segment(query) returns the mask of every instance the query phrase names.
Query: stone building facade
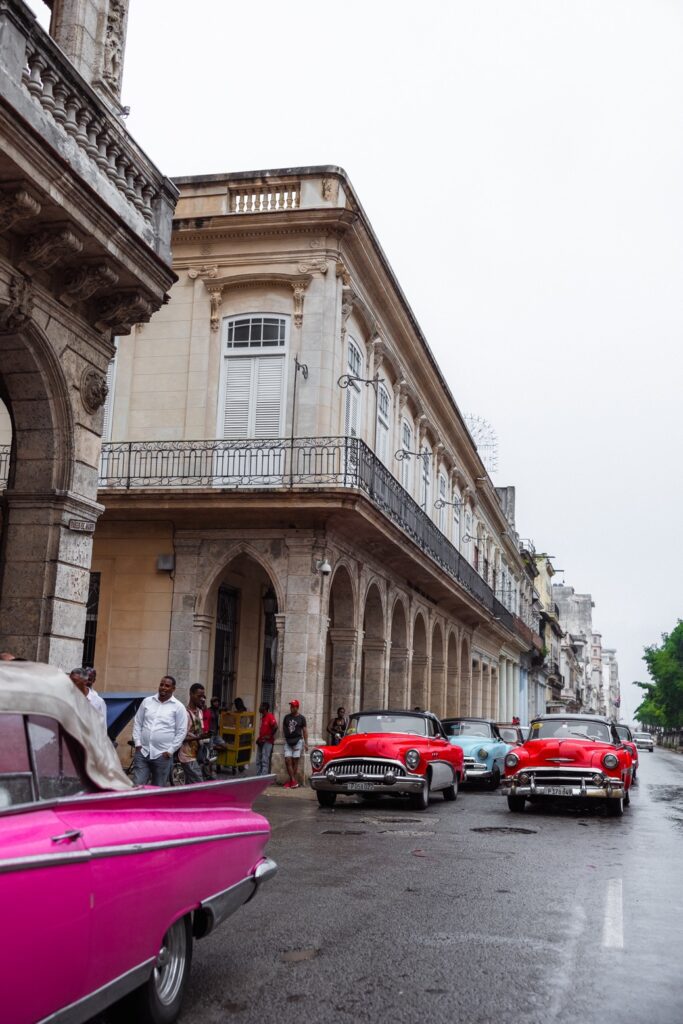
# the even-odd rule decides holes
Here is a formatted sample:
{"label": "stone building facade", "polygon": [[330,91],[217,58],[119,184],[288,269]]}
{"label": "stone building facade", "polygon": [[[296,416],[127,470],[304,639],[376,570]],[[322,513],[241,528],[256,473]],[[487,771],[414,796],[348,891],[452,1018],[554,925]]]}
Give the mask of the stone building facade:
{"label": "stone building facade", "polygon": [[112,371],[99,499],[106,508],[95,534],[93,572],[98,579],[94,655],[100,681],[109,689],[151,689],[166,670],[179,678],[179,690],[198,680],[225,702],[239,695],[253,708],[265,697],[281,711],[297,696],[318,741],[336,707],[419,706],[443,715],[468,712],[507,719],[520,712],[520,659],[535,643],[527,621],[533,603],[529,579],[498,496],[445,381],[347,177],[338,167],[177,178],[180,194],[173,234],[174,268],[178,276],[168,305],[119,343]]}
{"label": "stone building facade", "polygon": [[0,131],[3,141],[0,166],[0,469],[5,486],[1,509],[0,578],[0,646],[22,656],[67,667],[81,660],[93,529],[102,509],[97,493],[106,372],[113,353],[112,336],[124,334],[159,308],[174,279],[170,266],[170,235],[176,189],[151,163],[124,128],[119,96],[126,4],[116,0],[53,0],[53,36],[45,32],[22,0],[6,0],[0,6]]}

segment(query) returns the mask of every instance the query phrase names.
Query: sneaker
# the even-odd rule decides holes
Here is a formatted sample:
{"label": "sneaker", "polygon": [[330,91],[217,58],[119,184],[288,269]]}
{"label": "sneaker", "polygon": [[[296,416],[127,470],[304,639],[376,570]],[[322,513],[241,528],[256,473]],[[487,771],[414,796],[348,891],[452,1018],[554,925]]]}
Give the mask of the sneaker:
{"label": "sneaker", "polygon": [[300,784],[298,782],[294,782],[292,783],[291,783],[289,788],[293,789],[300,788]]}
{"label": "sneaker", "polygon": [[290,780],[283,784],[283,788],[292,788],[292,784],[291,780]]}

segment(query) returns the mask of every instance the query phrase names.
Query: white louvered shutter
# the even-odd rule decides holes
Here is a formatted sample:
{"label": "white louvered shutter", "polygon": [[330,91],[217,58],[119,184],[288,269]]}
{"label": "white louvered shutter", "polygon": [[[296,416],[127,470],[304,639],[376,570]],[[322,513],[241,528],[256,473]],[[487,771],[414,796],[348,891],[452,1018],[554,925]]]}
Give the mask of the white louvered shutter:
{"label": "white louvered shutter", "polygon": [[258,438],[278,438],[281,432],[281,428],[284,370],[284,359],[279,357],[266,357],[253,360],[255,381],[253,437]]}
{"label": "white louvered shutter", "polygon": [[249,437],[249,418],[252,390],[252,364],[256,361],[249,357],[243,358],[226,359],[226,374],[223,431],[223,437],[227,439],[240,439]]}
{"label": "white louvered shutter", "polygon": [[350,384],[346,390],[345,427],[345,436],[354,437],[359,437],[360,419],[360,396],[354,384]]}
{"label": "white louvered shutter", "polygon": [[113,414],[114,396],[116,356],[108,364],[106,376],[107,395],[104,408],[102,435],[103,442],[111,439],[111,435]]}

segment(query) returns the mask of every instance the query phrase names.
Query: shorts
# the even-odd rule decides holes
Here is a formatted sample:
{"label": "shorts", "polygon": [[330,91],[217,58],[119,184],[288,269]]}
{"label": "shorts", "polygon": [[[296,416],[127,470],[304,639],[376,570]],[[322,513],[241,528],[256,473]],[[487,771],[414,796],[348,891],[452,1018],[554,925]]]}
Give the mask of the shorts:
{"label": "shorts", "polygon": [[286,758],[297,759],[301,757],[303,750],[303,740],[299,740],[293,748],[287,743],[284,744],[284,757]]}

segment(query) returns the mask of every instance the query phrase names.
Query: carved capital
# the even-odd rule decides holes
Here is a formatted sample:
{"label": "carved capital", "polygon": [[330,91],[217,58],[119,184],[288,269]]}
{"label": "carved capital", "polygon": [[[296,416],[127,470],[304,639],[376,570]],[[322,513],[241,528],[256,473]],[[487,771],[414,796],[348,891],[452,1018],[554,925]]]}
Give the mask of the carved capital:
{"label": "carved capital", "polygon": [[68,304],[87,300],[100,289],[113,287],[118,281],[119,277],[115,270],[108,263],[100,263],[81,267],[66,275],[61,293],[61,299]]}
{"label": "carved capital", "polygon": [[312,273],[317,271],[323,275],[327,274],[328,270],[328,264],[326,258],[320,257],[322,258],[313,259],[299,263],[298,266],[298,271],[301,273]]}
{"label": "carved capital", "polygon": [[100,302],[95,314],[95,325],[101,329],[110,329],[115,335],[129,334],[133,324],[148,321],[159,306],[151,300],[148,294],[138,290],[114,293]]}
{"label": "carved capital", "polygon": [[199,278],[212,280],[217,278],[218,274],[218,265],[203,265],[199,267],[192,267],[188,269],[188,277],[193,280]]}
{"label": "carved capital", "polygon": [[13,276],[9,282],[7,304],[0,314],[0,334],[13,333],[21,329],[24,324],[30,319],[33,307],[33,291],[31,279],[27,277]]}
{"label": "carved capital", "polygon": [[26,241],[22,255],[22,260],[37,269],[48,269],[59,260],[71,257],[80,253],[83,248],[83,244],[76,234],[68,227],[62,227],[55,230],[45,230],[29,237]]}
{"label": "carved capital", "polygon": [[91,367],[87,367],[82,374],[79,388],[82,404],[87,413],[94,414],[105,403],[108,392],[106,380],[98,371]]}
{"label": "carved capital", "polygon": [[215,332],[219,330],[221,317],[223,287],[206,287],[209,294],[211,310],[210,317],[211,331]]}
{"label": "carved capital", "polygon": [[10,228],[18,221],[37,216],[42,208],[40,204],[25,188],[11,188],[0,193],[0,231],[4,231]]}

